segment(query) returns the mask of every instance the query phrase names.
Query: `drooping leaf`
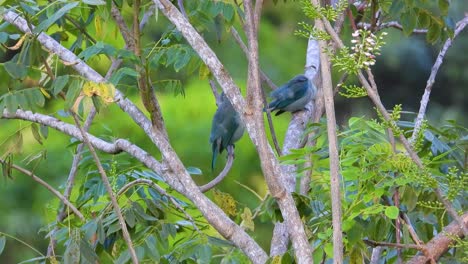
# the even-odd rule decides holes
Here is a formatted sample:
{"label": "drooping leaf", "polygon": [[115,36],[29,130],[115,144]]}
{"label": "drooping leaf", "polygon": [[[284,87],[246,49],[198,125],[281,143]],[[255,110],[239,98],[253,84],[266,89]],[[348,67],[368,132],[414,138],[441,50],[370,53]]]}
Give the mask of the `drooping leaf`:
{"label": "drooping leaf", "polygon": [[412,33],[415,28],[417,24],[417,17],[414,11],[412,10],[410,10],[402,14],[401,18],[401,22],[403,29],[403,33],[408,36]]}
{"label": "drooping leaf", "polygon": [[33,136],[36,140],[36,141],[42,145],[43,143],[42,144],[42,139],[40,135],[38,125],[36,123],[32,123],[31,126],[31,131],[33,135]]}

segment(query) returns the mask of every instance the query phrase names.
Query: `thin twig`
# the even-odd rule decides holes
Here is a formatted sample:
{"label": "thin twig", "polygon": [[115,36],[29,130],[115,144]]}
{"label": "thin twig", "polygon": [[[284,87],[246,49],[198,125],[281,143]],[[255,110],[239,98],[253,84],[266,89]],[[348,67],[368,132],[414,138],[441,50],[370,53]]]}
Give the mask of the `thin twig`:
{"label": "thin twig", "polygon": [[[399,217],[398,216],[395,220],[395,233],[396,243],[399,244],[401,243],[401,218]],[[397,206],[395,207],[400,208],[400,203],[399,188],[397,187],[396,186],[393,197],[394,201],[394,206]],[[402,264],[403,263],[402,254],[401,248],[397,248],[397,262],[398,264]],[[397,177],[397,175],[394,176]]]}
{"label": "thin twig", "polygon": [[270,132],[274,146],[278,156],[282,156],[282,152],[278,142],[272,119],[271,115],[271,111],[269,107],[268,106],[267,99],[265,93],[266,92],[262,89],[261,88],[261,93],[265,111],[266,113],[268,123]]}
{"label": "thin twig", "polygon": [[178,3],[177,1],[180,11],[187,20],[189,20],[188,17],[188,16],[185,10],[183,0],[178,0]]}
{"label": "thin twig", "polygon": [[[58,191],[46,182],[39,177],[34,174],[33,172],[12,163],[11,167],[20,172],[26,175],[31,177],[34,181],[38,182],[39,184],[43,186],[53,194],[56,196],[73,211],[73,212],[81,221],[85,221],[85,218],[81,212],[65,197]],[[5,160],[0,159],[0,163],[5,164]]]}
{"label": "thin twig", "polygon": [[382,246],[385,247],[393,247],[403,249],[416,249],[420,251],[424,251],[425,250],[424,246],[413,244],[403,244],[397,243],[383,242],[375,241],[367,239],[364,239],[363,242],[372,247]]}
{"label": "thin twig", "polygon": [[[396,21],[391,21],[389,22],[383,23],[375,27],[374,32],[377,31],[379,31],[386,28],[395,28],[400,30],[404,30],[403,29],[402,25]],[[365,23],[361,22],[356,25],[358,29],[370,29],[372,25],[368,23]],[[412,32],[412,34],[425,34],[429,31],[426,29],[414,29]]]}
{"label": "thin twig", "polygon": [[228,155],[227,156],[227,161],[224,168],[217,177],[208,183],[199,187],[202,192],[206,192],[213,188],[217,185],[226,177],[230,170],[232,166],[234,158],[234,149],[232,145],[228,145],[227,148]]}
{"label": "thin twig", "polygon": [[169,195],[165,190],[154,182],[148,179],[137,179],[133,181],[128,183],[121,188],[118,193],[117,196],[121,196],[123,194],[129,189],[134,186],[139,185],[146,185],[154,189],[163,196],[167,197],[170,201],[178,210],[182,212],[189,221],[192,222],[194,228],[197,232],[201,233],[195,222],[195,221],[184,209],[176,200],[173,196]]}
{"label": "thin twig", "polygon": [[418,135],[422,125],[426,111],[427,106],[429,101],[430,94],[437,74],[440,67],[441,66],[446,53],[449,47],[452,45],[453,41],[458,35],[465,27],[468,23],[468,16],[458,22],[455,30],[453,38],[448,38],[445,43],[443,47],[439,53],[435,62],[431,70],[431,73],[427,81],[424,93],[422,97],[420,106],[416,120],[412,136],[410,141],[413,145]]}
{"label": "thin twig", "polygon": [[[245,44],[237,31],[234,27],[231,27],[230,31],[236,42],[240,47],[247,57],[249,52],[247,47]],[[260,76],[262,80],[263,81],[267,83],[269,87],[273,90],[277,89],[277,87],[272,81],[266,74],[266,73],[261,70],[260,71]]]}
{"label": "thin twig", "polygon": [[422,241],[417,234],[407,214],[402,212],[400,212],[400,217],[407,228],[409,233],[412,238],[412,239],[417,245],[421,245]]}
{"label": "thin twig", "polygon": [[105,171],[96,152],[94,148],[90,142],[86,132],[85,132],[83,128],[80,124],[80,122],[77,116],[74,112],[70,111],[71,114],[75,122],[76,126],[80,131],[82,135],[84,141],[93,157],[99,172],[101,176],[102,181],[105,186],[112,203],[115,212],[118,218],[119,222],[122,232],[123,237],[127,245],[133,264],[138,264],[139,262],[129,233],[126,224],[125,220],[123,216],[118,202],[113,193],[112,186],[111,186]]}

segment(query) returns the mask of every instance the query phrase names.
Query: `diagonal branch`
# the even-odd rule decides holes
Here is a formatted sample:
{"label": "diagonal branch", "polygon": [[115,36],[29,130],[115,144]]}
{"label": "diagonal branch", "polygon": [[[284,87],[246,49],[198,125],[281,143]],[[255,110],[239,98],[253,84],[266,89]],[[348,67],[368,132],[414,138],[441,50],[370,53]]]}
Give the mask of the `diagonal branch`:
{"label": "diagonal branch", "polygon": [[[58,197],[66,206],[70,208],[73,212],[81,221],[85,221],[85,217],[81,213],[71,202],[58,191],[46,182],[32,172],[28,170],[17,165],[13,164],[12,167],[13,168],[18,171],[30,177],[48,190],[54,195]],[[0,163],[5,164],[5,160],[0,159]]]}
{"label": "diagonal branch", "polygon": [[[464,234],[463,227],[468,229],[468,212],[461,216],[461,218],[464,226],[460,226],[457,221],[454,221],[448,225],[437,235],[430,240],[426,245],[426,249],[432,256],[437,261],[443,254],[449,250],[451,245],[458,240],[454,239],[459,237],[463,240]],[[424,264],[430,260],[427,256],[417,255],[407,262],[407,264]]]}
{"label": "diagonal branch", "polygon": [[442,63],[448,48],[452,45],[453,41],[458,35],[465,27],[468,23],[468,15],[465,18],[458,22],[455,30],[453,38],[448,38],[445,43],[443,47],[439,53],[435,62],[431,70],[431,73],[427,82],[424,93],[422,97],[419,111],[416,119],[414,128],[412,136],[409,143],[414,143],[418,135],[422,125],[426,111],[426,110],[433,84],[434,84],[437,73]]}
{"label": "diagonal branch", "polygon": [[258,28],[262,1],[256,1],[255,10],[250,0],[244,1],[244,8],[246,20],[245,26],[247,33],[249,56],[247,94],[247,103],[249,108],[253,111],[252,116],[252,120],[256,126],[256,130],[258,142],[257,151],[260,157],[262,169],[264,173],[267,184],[272,196],[276,198],[282,214],[291,239],[293,249],[298,263],[313,263],[312,255],[312,251],[303,225],[291,194],[283,185],[283,180],[286,176],[286,173],[282,172],[278,162],[272,154],[272,150],[266,138],[262,110],[263,103],[259,67],[258,40]]}

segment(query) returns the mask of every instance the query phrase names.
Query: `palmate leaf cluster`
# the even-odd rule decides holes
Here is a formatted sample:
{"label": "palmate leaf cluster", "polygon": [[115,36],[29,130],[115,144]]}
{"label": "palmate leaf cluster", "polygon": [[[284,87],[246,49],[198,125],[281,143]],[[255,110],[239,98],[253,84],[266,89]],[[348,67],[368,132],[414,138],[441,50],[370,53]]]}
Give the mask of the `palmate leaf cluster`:
{"label": "palmate leaf cluster", "polygon": [[[434,137],[430,139],[425,139],[419,153],[425,165],[424,169],[419,169],[404,152],[403,148],[397,145],[397,153],[394,152],[388,140],[387,125],[374,120],[352,117],[349,121],[347,127],[338,132],[340,155],[340,173],[342,177],[343,199],[343,231],[345,235],[345,257],[351,262],[370,257],[370,251],[364,240],[395,242],[395,228],[394,221],[402,211],[408,215],[418,234],[426,241],[438,233],[451,221],[447,216],[443,206],[437,201],[433,188],[439,186],[446,191],[447,197],[457,206],[457,210],[465,210],[466,206],[464,198],[466,182],[466,173],[462,173],[464,164],[456,160],[457,155],[466,155],[466,142],[462,143],[467,131],[453,123],[446,126],[455,131],[448,132],[430,127],[426,128],[426,134],[431,133]],[[332,256],[331,204],[330,204],[328,148],[324,122],[310,127],[310,132],[315,134],[316,147],[295,150],[289,155],[282,157],[283,164],[296,164],[301,167],[299,177],[311,170],[312,176],[310,196],[296,195],[296,201],[306,223],[315,248],[314,256],[319,262],[324,252],[328,257]],[[396,259],[396,250],[388,248],[382,257],[392,264]],[[403,226],[402,243],[413,243],[407,229]],[[393,195],[397,189],[399,193],[400,203],[398,207],[394,204]],[[409,257],[415,254],[416,250],[403,250],[404,254]],[[460,254],[455,251],[448,258],[461,258]],[[308,158],[313,162],[310,168],[306,166]],[[406,128],[401,126],[402,133],[411,132]],[[431,150],[440,149],[442,145],[446,148],[441,152]]]}

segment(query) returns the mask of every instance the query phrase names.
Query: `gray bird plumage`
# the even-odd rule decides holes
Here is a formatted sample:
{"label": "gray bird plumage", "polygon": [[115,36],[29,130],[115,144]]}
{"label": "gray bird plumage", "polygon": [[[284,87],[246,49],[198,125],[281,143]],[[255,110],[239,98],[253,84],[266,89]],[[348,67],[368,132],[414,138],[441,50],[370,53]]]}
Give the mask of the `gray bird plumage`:
{"label": "gray bird plumage", "polygon": [[214,168],[216,157],[225,150],[228,146],[232,145],[242,137],[245,128],[239,116],[223,92],[221,95],[219,106],[213,118],[211,131],[210,138],[210,142],[212,145],[212,151],[213,153],[211,166],[213,170]]}
{"label": "gray bird plumage", "polygon": [[298,111],[304,109],[306,104],[315,96],[316,89],[311,82],[306,76],[302,75],[298,75],[285,84],[273,91],[270,95],[274,100],[268,105],[269,110],[273,112],[274,111],[279,110],[275,115],[279,115],[286,111],[291,112]]}

